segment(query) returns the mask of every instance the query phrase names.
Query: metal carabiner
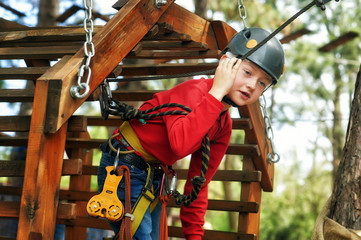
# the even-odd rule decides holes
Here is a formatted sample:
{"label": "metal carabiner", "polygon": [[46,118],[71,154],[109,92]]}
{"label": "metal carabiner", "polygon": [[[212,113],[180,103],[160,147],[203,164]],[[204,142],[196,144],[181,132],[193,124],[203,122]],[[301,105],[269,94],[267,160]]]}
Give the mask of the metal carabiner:
{"label": "metal carabiner", "polygon": [[119,160],[120,148],[118,148],[116,157],[115,158],[114,163],[113,167],[114,165],[114,170],[115,172],[118,166]]}

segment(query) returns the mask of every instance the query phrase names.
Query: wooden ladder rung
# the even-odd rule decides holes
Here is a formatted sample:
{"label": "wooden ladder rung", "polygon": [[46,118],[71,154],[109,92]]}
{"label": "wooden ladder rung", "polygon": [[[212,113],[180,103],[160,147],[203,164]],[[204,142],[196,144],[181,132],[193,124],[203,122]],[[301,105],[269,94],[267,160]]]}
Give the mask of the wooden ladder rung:
{"label": "wooden ladder rung", "polygon": [[[1,201],[0,208],[0,217],[13,218],[17,218],[19,217],[20,207],[20,202]],[[57,219],[61,219],[66,220],[75,219],[76,217],[76,204],[74,203],[59,203],[57,213]]]}
{"label": "wooden ladder rung", "polygon": [[[23,115],[19,115],[21,116],[0,116],[0,132],[28,132],[30,128],[30,126],[31,116]],[[69,132],[86,132],[87,130],[87,118],[84,116],[73,116],[69,118],[68,131]]]}
{"label": "wooden ladder rung", "polygon": [[139,44],[143,50],[188,50],[205,51],[209,49],[207,43],[188,41],[187,42],[181,41],[156,41],[144,40],[139,43]]}
{"label": "wooden ladder rung", "polygon": [[32,102],[34,98],[34,89],[0,89],[0,102]]}
{"label": "wooden ladder rung", "polygon": [[[25,166],[25,161],[19,160],[0,160],[0,177],[22,177],[24,176]],[[82,173],[82,160],[80,159],[64,159],[62,171],[62,176],[69,175],[81,175]]]}
{"label": "wooden ladder rung", "polygon": [[[257,236],[254,234],[250,234],[235,232],[228,232],[212,230],[205,230],[203,240],[225,239],[230,240],[257,240]],[[169,237],[173,237],[184,238],[183,232],[181,227],[179,227],[169,226],[168,229]]]}
{"label": "wooden ladder rung", "polygon": [[[215,200],[209,199],[208,201],[208,205],[207,210],[222,211],[230,212],[249,213],[257,213],[259,209],[259,204],[255,202],[247,202],[237,201],[219,200]],[[174,198],[170,198],[169,202],[167,206],[169,207],[176,208],[180,208],[181,206],[176,204]]]}
{"label": "wooden ladder rung", "polygon": [[47,71],[51,67],[13,67],[11,68],[0,68],[0,80],[18,79],[31,80],[35,80],[38,78]]}
{"label": "wooden ladder rung", "polygon": [[0,59],[43,59],[56,60],[66,55],[74,55],[81,48],[78,46],[47,46],[41,47],[35,46],[37,47],[6,47],[0,48]]}

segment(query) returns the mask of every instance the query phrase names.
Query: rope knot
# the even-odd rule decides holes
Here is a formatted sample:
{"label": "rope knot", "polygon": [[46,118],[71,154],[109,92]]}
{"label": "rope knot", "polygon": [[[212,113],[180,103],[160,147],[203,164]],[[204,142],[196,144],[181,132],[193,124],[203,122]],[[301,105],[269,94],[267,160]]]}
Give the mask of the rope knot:
{"label": "rope knot", "polygon": [[118,107],[118,111],[120,114],[119,113],[120,118],[124,121],[128,121],[134,119],[140,119],[141,117],[141,111],[140,111],[132,106],[128,105],[124,103],[120,103],[117,107]]}
{"label": "rope knot", "polygon": [[203,177],[198,176],[194,176],[191,180],[192,185],[195,186],[201,186],[205,183],[206,179]]}

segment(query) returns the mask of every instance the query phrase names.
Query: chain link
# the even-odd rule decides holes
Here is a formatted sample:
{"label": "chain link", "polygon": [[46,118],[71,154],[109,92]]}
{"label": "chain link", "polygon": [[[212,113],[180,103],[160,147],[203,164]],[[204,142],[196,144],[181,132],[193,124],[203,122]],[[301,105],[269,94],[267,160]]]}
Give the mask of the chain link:
{"label": "chain link", "polygon": [[[84,51],[84,57],[83,62],[79,69],[77,77],[77,85],[70,88],[70,93],[73,98],[84,98],[88,95],[90,90],[89,85],[91,74],[91,70],[90,65],[91,59],[95,54],[95,49],[94,45],[92,41],[92,37],[94,30],[94,24],[92,18],[93,4],[93,0],[83,0],[84,7],[85,11],[85,17],[83,22],[85,33],[86,31],[84,46],[83,45]],[[82,82],[82,79],[87,71],[87,75],[86,82]],[[85,90],[81,95],[80,90]]]}
{"label": "chain link", "polygon": [[263,93],[259,100],[261,109],[263,115],[266,128],[266,135],[268,139],[270,142],[272,150],[271,152],[267,154],[267,161],[269,161],[275,163],[279,162],[280,158],[279,154],[277,153],[275,145],[273,139],[274,141],[274,134],[273,129],[271,123],[270,117],[268,116],[266,99]]}
{"label": "chain link", "polygon": [[244,29],[247,28],[246,20],[247,18],[247,13],[246,8],[244,4],[244,1],[242,0],[237,0],[238,2],[238,6],[239,14],[243,22],[244,28]]}

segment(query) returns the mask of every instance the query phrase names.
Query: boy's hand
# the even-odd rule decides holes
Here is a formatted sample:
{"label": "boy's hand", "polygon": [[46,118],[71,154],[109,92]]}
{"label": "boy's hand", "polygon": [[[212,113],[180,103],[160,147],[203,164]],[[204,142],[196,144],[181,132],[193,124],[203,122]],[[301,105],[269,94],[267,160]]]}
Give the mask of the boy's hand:
{"label": "boy's hand", "polygon": [[219,100],[220,101],[222,100],[225,95],[227,95],[233,86],[238,70],[242,61],[241,59],[235,58],[229,58],[225,55],[221,57],[219,64],[216,70],[214,78],[213,85],[209,93]]}

